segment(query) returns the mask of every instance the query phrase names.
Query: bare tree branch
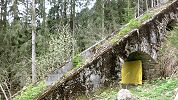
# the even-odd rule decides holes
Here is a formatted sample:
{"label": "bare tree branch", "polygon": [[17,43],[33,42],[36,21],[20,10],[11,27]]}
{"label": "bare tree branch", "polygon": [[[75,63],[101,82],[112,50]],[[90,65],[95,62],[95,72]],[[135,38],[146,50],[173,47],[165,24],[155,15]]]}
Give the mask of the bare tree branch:
{"label": "bare tree branch", "polygon": [[6,94],[4,89],[3,88],[1,84],[0,83],[0,87],[6,99],[7,100],[8,100],[8,98]]}

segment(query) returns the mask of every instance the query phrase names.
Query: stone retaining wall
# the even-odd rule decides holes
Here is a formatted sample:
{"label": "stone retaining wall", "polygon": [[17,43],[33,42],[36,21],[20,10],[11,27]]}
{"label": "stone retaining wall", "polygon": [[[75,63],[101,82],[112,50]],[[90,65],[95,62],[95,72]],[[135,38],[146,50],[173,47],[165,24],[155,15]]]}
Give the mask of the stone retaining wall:
{"label": "stone retaining wall", "polygon": [[[153,18],[144,23],[137,29],[133,30],[121,39],[116,42],[118,43],[113,44],[109,44],[105,41],[102,45],[102,49],[98,51],[93,51],[95,52],[88,62],[78,68],[72,73],[65,78],[64,78],[53,85],[46,91],[37,98],[37,100],[72,100],[76,97],[82,94],[88,94],[90,90],[91,91],[95,91],[94,90],[103,86],[108,86],[113,81],[118,82],[120,77],[120,72],[121,66],[124,61],[124,60],[128,60],[130,54],[132,54],[135,52],[143,52],[143,53],[142,57],[138,58],[140,57],[136,58],[142,60],[144,73],[145,73],[145,78],[150,78],[150,76],[157,72],[155,64],[156,64],[157,56],[158,51],[164,40],[169,23],[173,21],[177,21],[178,17],[178,2],[177,0],[172,3],[163,6],[165,7],[161,8],[160,9],[163,10],[157,13],[157,14],[153,16]],[[159,8],[156,10],[159,11]]]}

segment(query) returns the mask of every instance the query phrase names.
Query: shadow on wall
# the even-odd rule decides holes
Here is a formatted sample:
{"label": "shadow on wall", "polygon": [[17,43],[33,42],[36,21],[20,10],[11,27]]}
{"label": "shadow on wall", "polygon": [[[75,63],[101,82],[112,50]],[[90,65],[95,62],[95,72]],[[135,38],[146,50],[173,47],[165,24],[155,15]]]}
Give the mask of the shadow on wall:
{"label": "shadow on wall", "polygon": [[175,20],[170,20],[167,25],[166,28],[167,31],[172,31],[173,30],[176,25],[177,27],[176,23],[177,25],[177,21]]}

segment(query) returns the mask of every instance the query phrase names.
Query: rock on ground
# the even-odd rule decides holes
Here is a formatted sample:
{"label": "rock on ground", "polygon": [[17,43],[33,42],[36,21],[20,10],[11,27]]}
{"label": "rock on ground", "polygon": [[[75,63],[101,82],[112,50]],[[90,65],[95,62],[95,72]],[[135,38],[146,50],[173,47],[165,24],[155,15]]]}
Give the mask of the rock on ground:
{"label": "rock on ground", "polygon": [[178,89],[177,87],[174,91],[175,98],[174,99],[174,100],[178,100]]}
{"label": "rock on ground", "polygon": [[133,100],[134,98],[132,94],[129,90],[125,89],[121,89],[117,94],[117,100]]}

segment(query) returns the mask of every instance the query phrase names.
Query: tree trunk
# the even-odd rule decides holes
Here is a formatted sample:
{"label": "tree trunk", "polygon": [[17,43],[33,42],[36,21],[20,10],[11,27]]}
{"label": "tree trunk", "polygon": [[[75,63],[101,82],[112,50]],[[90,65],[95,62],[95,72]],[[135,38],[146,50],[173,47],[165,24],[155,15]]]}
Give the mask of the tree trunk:
{"label": "tree trunk", "polygon": [[158,7],[159,4],[159,0],[156,0],[157,4]]}
{"label": "tree trunk", "polygon": [[110,11],[112,20],[113,28],[112,32],[115,31],[116,31],[117,27],[116,28],[116,23],[113,12],[112,4],[111,3],[113,1],[109,1],[110,3],[110,6],[111,10]]}
{"label": "tree trunk", "polygon": [[138,0],[137,5],[137,17],[141,16],[140,15],[139,10],[140,12],[140,1]]}
{"label": "tree trunk", "polygon": [[73,12],[72,17],[73,25],[72,23],[73,27],[72,25],[73,31],[73,35],[75,31],[75,0],[73,0]]}
{"label": "tree trunk", "polygon": [[63,14],[64,18],[64,27],[67,23],[67,4],[66,0],[64,0],[64,10]]}
{"label": "tree trunk", "polygon": [[5,81],[4,86],[5,84],[7,91],[8,89],[9,96],[9,100],[13,100],[12,99],[11,90],[10,92],[11,87],[11,85],[9,89],[9,87],[7,83]]}
{"label": "tree trunk", "polygon": [[104,8],[105,0],[102,0],[102,35],[104,35],[104,15],[105,17],[104,12]]}
{"label": "tree trunk", "polygon": [[0,22],[1,26],[1,30],[0,31],[3,31],[3,19],[4,11],[3,13],[4,9],[4,0],[1,0],[1,7],[0,5],[1,9],[1,24]]}
{"label": "tree trunk", "polygon": [[134,8],[134,17],[137,18],[137,3],[136,6]]}
{"label": "tree trunk", "polygon": [[70,8],[70,29],[72,32],[73,28],[73,0],[71,0],[70,3],[71,7]]}
{"label": "tree trunk", "polygon": [[4,9],[3,21],[4,23],[4,32],[5,34],[7,29],[6,28],[6,24],[7,18],[6,20],[7,12],[7,0],[5,0]]}
{"label": "tree trunk", "polygon": [[72,28],[73,40],[73,58],[75,54],[75,43],[74,39],[75,35],[75,0],[73,0],[73,9],[72,22],[73,20],[72,24],[73,22],[72,26],[73,24]]}
{"label": "tree trunk", "polygon": [[146,11],[148,11],[148,0],[145,1]]}
{"label": "tree trunk", "polygon": [[43,15],[43,20],[42,24],[43,22],[43,28],[45,29],[43,29],[45,33],[46,23],[46,18],[45,5],[45,0],[41,1],[43,2],[43,9],[42,7]]}
{"label": "tree trunk", "polygon": [[0,13],[0,32],[1,32],[3,27],[2,22],[3,19],[2,18],[3,11],[2,10],[2,5],[3,7],[2,1],[4,0],[1,0],[0,5],[1,12]]}
{"label": "tree trunk", "polygon": [[127,5],[128,12],[127,15],[129,18],[130,12],[130,1],[128,0]]}
{"label": "tree trunk", "polygon": [[25,16],[25,27],[27,30],[28,26],[28,18],[29,10],[28,12],[29,8],[29,2],[28,1],[30,0],[26,0],[26,12],[27,12]]}
{"label": "tree trunk", "polygon": [[75,49],[74,37],[75,31],[75,0],[71,0],[70,4],[71,6],[70,10],[71,10],[70,14],[71,12],[70,17],[70,29],[73,37],[72,40],[73,38],[72,42],[73,40],[72,44],[73,42],[72,50],[72,57],[74,57]]}
{"label": "tree trunk", "polygon": [[0,87],[3,93],[6,100],[8,100],[8,98],[6,94],[4,89],[3,88],[1,84],[0,83]]}
{"label": "tree trunk", "polygon": [[36,29],[35,22],[35,0],[32,0],[32,83],[35,83],[36,81],[36,66],[35,59],[36,55],[35,46],[36,38],[35,27]]}
{"label": "tree trunk", "polygon": [[14,24],[16,24],[19,18],[18,19],[18,15],[17,8],[18,10],[17,4],[17,0],[14,0],[13,4],[13,8],[14,18]]}
{"label": "tree trunk", "polygon": [[153,0],[154,7],[153,5],[154,8],[156,5],[156,0]]}
{"label": "tree trunk", "polygon": [[151,0],[151,8],[154,7],[154,0]]}
{"label": "tree trunk", "polygon": [[1,14],[2,18],[1,20],[2,24],[1,26],[2,26],[1,32],[2,31],[4,33],[6,33],[6,24],[7,18],[6,20],[7,10],[7,0],[1,0],[1,6],[2,4],[1,8],[2,16]]}

